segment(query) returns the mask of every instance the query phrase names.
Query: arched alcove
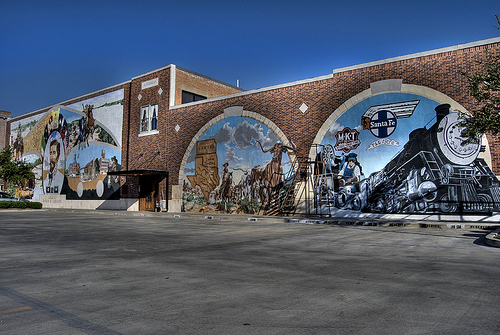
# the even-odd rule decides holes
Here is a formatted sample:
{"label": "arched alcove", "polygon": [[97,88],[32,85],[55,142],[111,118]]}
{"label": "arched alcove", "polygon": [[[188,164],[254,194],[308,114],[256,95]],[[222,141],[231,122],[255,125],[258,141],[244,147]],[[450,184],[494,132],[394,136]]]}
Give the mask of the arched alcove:
{"label": "arched alcove", "polygon": [[[314,145],[320,144],[322,140],[325,136],[331,124],[332,124],[352,107],[366,99],[378,95],[389,93],[406,93],[421,96],[433,100],[442,104],[450,104],[450,111],[459,111],[463,113],[470,114],[462,105],[443,93],[428,87],[410,84],[403,84],[401,79],[389,79],[372,83],[369,89],[363,91],[353,96],[336,109],[323,124],[316,135],[309,153],[310,159],[314,159],[316,152]],[[491,164],[491,157],[489,154],[489,147],[486,136],[483,136],[483,143],[486,147],[486,151],[482,156],[490,166]]]}
{"label": "arched alcove", "polygon": [[[242,106],[233,106],[228,108],[224,109],[223,113],[212,119],[201,128],[192,139],[186,150],[182,160],[179,172],[179,176],[178,185],[182,185],[186,163],[191,152],[196,147],[196,143],[205,132],[211,127],[229,117],[236,116],[246,117],[259,122],[266,126],[274,132],[274,133],[283,144],[287,145],[291,145],[283,132],[277,127],[275,123],[260,114],[253,112],[244,110]],[[289,154],[291,160],[295,159],[295,155],[291,153]]]}
{"label": "arched alcove", "polygon": [[[202,127],[197,132],[190,142],[184,154],[179,171],[178,185],[172,185],[172,198],[170,202],[172,211],[183,211],[183,194],[187,197],[194,200],[189,200],[189,206],[194,204],[202,206],[201,203],[213,204],[228,200],[222,197],[222,190],[225,185],[231,185],[232,201],[246,197],[262,202],[262,195],[256,195],[255,186],[256,173],[254,169],[261,169],[263,174],[265,165],[272,161],[278,163],[273,168],[273,177],[277,169],[284,175],[290,171],[295,157],[292,144],[274,122],[258,113],[244,110],[242,106],[234,106],[224,109],[222,113],[210,120]],[[271,180],[266,177],[257,177],[270,183],[265,188],[274,187],[275,179]],[[249,189],[249,180],[253,180],[250,193],[242,191]],[[281,162],[284,153],[288,153],[288,160],[284,156]],[[281,146],[277,147],[277,143],[283,144],[287,149]],[[229,174],[232,182],[227,182]],[[185,211],[196,209],[191,207]]]}

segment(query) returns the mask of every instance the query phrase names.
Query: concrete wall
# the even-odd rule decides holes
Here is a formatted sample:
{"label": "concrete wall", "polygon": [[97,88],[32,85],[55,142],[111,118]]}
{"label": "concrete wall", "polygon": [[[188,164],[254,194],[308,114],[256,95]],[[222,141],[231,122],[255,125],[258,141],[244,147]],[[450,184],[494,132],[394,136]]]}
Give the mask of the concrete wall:
{"label": "concrete wall", "polygon": [[56,208],[79,209],[88,209],[117,210],[138,211],[138,199],[103,200],[89,200],[85,201],[77,200],[67,200],[64,195],[54,195],[50,194],[48,195],[41,195],[38,201],[42,203],[43,208]]}

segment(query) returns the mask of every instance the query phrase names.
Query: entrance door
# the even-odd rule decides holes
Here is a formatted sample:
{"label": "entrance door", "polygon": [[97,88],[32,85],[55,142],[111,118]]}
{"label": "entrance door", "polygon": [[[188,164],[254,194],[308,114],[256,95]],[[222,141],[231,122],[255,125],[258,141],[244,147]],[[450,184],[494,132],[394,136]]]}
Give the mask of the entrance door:
{"label": "entrance door", "polygon": [[154,211],[158,200],[157,196],[158,194],[158,179],[145,176],[140,176],[139,208],[140,211]]}
{"label": "entrance door", "polygon": [[142,211],[154,211],[155,209],[155,205],[156,201],[155,194],[154,192],[150,192],[150,194],[144,197],[141,197],[139,203],[139,210]]}

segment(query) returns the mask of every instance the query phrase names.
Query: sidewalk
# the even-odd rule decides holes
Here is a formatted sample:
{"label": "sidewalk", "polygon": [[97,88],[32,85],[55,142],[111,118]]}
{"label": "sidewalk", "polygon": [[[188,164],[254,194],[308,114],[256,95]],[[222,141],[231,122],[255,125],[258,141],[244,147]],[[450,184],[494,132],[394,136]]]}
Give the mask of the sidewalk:
{"label": "sidewalk", "polygon": [[194,213],[178,212],[179,213],[114,210],[59,209],[54,208],[41,209],[47,211],[52,211],[76,213],[80,212],[85,213],[107,214],[123,216],[162,216],[176,218],[197,218],[211,220],[261,221],[278,222],[292,222],[326,224],[339,224],[404,226],[415,225],[422,227],[451,228],[483,228],[500,226],[500,213],[494,213],[493,215],[463,214],[393,214],[361,213],[356,211],[346,210],[339,211],[330,216],[323,215],[309,216],[300,215],[290,216],[276,216],[245,214]]}
{"label": "sidewalk", "polygon": [[[335,213],[332,217],[312,218],[304,219],[313,223],[340,224],[374,225],[389,226],[418,226],[422,228],[430,227],[439,228],[465,229],[468,228],[488,228],[500,226],[500,213],[495,213],[490,216],[471,214],[465,214],[461,215],[455,214],[388,214],[366,213],[361,213],[354,211],[345,210],[340,212]],[[293,217],[291,220],[295,220]]]}
{"label": "sidewalk", "polygon": [[391,214],[361,213],[354,211],[347,210],[339,211],[330,217],[311,216],[307,217],[301,216],[268,216],[262,215],[240,214],[186,213],[150,212],[106,210],[57,209],[42,209],[45,211],[52,211],[76,213],[88,213],[103,214],[119,216],[136,216],[155,217],[162,216],[176,219],[191,218],[196,218],[200,220],[231,221],[251,222],[252,221],[267,222],[271,223],[276,222],[282,222],[314,224],[349,225],[372,226],[404,227],[425,228],[454,229],[488,229],[493,231],[486,236],[485,242],[490,246],[500,247],[500,239],[495,238],[496,234],[500,234],[500,213],[495,213],[490,216],[471,214],[456,215],[456,214],[445,215],[441,214]]}

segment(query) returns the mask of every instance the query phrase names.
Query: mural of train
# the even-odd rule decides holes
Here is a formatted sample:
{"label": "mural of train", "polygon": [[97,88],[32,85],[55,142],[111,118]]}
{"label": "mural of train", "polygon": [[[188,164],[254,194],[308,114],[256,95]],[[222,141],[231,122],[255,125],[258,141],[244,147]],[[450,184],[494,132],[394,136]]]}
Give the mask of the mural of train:
{"label": "mural of train", "polygon": [[[325,183],[327,190],[321,192],[323,203],[326,196],[332,205],[340,209],[350,209],[360,211],[384,213],[437,213],[491,212],[500,210],[500,183],[484,160],[478,156],[482,149],[481,140],[463,145],[462,128],[459,124],[463,115],[457,112],[450,112],[450,105],[444,104],[435,108],[437,120],[432,126],[415,129],[409,135],[409,140],[399,152],[380,170],[358,181],[339,185],[337,178],[334,182]],[[334,162],[326,146],[322,156]]]}

